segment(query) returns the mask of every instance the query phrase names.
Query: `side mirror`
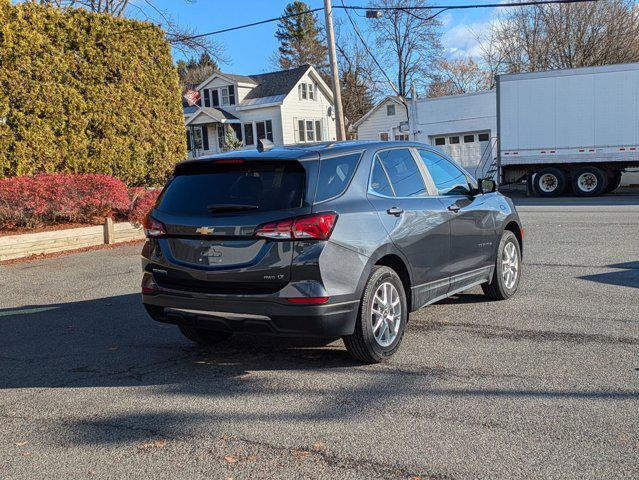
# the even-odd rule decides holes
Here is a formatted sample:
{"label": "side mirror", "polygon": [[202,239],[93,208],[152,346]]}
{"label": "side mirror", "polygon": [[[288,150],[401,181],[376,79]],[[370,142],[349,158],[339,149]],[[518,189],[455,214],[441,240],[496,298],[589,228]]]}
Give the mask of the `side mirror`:
{"label": "side mirror", "polygon": [[481,194],[482,193],[491,193],[496,191],[497,189],[497,185],[495,181],[491,179],[485,178],[483,179],[479,179],[478,182],[478,188]]}

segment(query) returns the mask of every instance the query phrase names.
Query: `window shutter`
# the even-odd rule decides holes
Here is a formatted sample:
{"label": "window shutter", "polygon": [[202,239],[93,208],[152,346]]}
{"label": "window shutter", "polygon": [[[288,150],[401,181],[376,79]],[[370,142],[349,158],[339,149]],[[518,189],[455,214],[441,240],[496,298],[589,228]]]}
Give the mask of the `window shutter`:
{"label": "window shutter", "polygon": [[229,101],[229,105],[235,105],[235,90],[233,85],[231,85],[229,86],[228,87]]}
{"label": "window shutter", "polygon": [[305,122],[302,118],[302,120],[298,120],[298,124],[299,140],[300,142],[304,142],[306,141],[305,128]]}
{"label": "window shutter", "polygon": [[272,125],[272,121],[270,120],[266,120],[265,124],[266,130],[266,138],[272,142],[273,142],[273,136]]}
{"label": "window shutter", "polygon": [[295,142],[299,142],[300,140],[299,133],[298,120],[295,116],[293,119],[294,125],[294,138]]}
{"label": "window shutter", "polygon": [[187,129],[186,134],[187,146],[187,150],[192,150],[191,137],[191,133],[189,129]]}
{"label": "window shutter", "polygon": [[316,140],[318,141],[322,141],[324,137],[323,135],[322,128],[322,124],[321,120],[316,120],[315,122]]}
{"label": "window shutter", "polygon": [[200,128],[202,129],[203,149],[205,150],[209,150],[208,133],[208,127],[205,125],[204,125]]}
{"label": "window shutter", "polygon": [[298,86],[298,99],[300,100],[302,99],[302,95],[301,90],[302,86],[300,83]]}
{"label": "window shutter", "polygon": [[219,105],[219,94],[217,89],[213,90],[212,91],[212,101],[213,107],[218,107]]}
{"label": "window shutter", "polygon": [[205,107],[209,107],[211,106],[210,101],[210,91],[209,89],[205,89],[203,90],[204,98],[204,105]]}

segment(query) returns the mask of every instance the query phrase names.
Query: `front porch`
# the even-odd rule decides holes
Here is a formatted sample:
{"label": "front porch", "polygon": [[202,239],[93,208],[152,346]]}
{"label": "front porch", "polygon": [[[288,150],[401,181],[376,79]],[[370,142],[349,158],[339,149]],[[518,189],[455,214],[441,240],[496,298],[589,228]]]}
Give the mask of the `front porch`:
{"label": "front porch", "polygon": [[224,152],[229,140],[234,140],[242,142],[241,124],[238,118],[225,111],[211,108],[201,108],[185,122],[187,140],[188,158],[196,158],[217,153]]}

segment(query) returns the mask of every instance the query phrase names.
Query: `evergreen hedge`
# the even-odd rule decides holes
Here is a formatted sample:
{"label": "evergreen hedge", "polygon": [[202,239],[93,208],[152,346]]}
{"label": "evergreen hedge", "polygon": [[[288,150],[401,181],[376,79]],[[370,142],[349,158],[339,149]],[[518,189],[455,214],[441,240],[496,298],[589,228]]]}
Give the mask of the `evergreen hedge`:
{"label": "evergreen hedge", "polygon": [[62,10],[26,1],[13,5],[8,0],[0,0],[0,177],[58,172],[69,173],[98,173],[112,175],[131,185],[159,184],[169,175],[175,162],[186,157],[185,137],[177,72],[172,62],[170,48],[161,29],[148,23],[90,13],[82,9]]}

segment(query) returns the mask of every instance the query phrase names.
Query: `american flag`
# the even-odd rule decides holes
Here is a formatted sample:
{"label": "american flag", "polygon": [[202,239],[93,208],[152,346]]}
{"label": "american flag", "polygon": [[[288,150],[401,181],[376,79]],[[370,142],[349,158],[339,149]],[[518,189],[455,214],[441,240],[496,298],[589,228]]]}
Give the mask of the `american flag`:
{"label": "american flag", "polygon": [[187,102],[189,106],[193,106],[199,103],[200,99],[200,95],[199,91],[188,89],[190,90],[187,90],[183,97]]}

